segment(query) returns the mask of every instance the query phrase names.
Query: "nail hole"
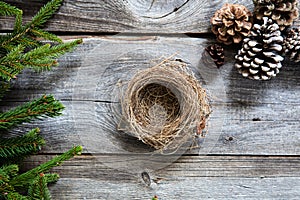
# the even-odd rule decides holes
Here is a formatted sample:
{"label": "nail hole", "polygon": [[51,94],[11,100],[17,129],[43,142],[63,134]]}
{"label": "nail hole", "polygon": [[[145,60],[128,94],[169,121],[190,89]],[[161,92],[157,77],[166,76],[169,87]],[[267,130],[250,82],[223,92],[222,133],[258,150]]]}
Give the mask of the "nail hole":
{"label": "nail hole", "polygon": [[234,139],[234,137],[232,136],[228,136],[224,139],[227,141],[233,141]]}
{"label": "nail hole", "polygon": [[149,186],[151,185],[151,180],[150,176],[147,172],[143,172],[142,171],[141,176],[146,185]]}
{"label": "nail hole", "polygon": [[259,118],[253,118],[252,121],[261,121],[261,119]]}

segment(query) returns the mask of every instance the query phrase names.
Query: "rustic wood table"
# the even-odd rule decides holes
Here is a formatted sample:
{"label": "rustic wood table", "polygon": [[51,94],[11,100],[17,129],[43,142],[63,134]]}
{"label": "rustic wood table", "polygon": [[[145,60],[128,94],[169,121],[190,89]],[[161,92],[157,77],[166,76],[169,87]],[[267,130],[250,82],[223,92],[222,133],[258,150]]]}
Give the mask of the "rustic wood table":
{"label": "rustic wood table", "polygon": [[[139,0],[100,0],[65,0],[61,8],[45,28],[60,35],[66,40],[83,37],[84,41],[74,52],[66,54],[59,61],[60,65],[51,71],[38,74],[26,69],[13,83],[13,87],[2,104],[3,110],[45,94],[52,94],[67,106],[62,117],[26,124],[22,130],[38,126],[48,143],[39,154],[28,158],[23,168],[31,168],[65,151],[74,145],[83,145],[85,149],[83,155],[66,162],[52,171],[60,173],[61,179],[50,188],[53,199],[151,199],[155,194],[160,199],[249,199],[300,199],[300,65],[285,61],[280,74],[270,81],[254,81],[243,78],[233,67],[236,49],[226,48],[226,63],[218,70],[205,54],[204,48],[216,40],[211,33],[209,20],[213,13],[228,1],[220,0],[205,1],[179,0],[170,1],[162,0],[145,1]],[[118,169],[120,161],[131,163],[130,147],[139,142],[131,139],[121,142],[113,136],[117,129],[108,119],[112,117],[109,109],[111,105],[116,103],[112,92],[116,83],[116,77],[121,77],[127,69],[129,74],[138,65],[146,66],[157,56],[169,56],[175,53],[179,54],[180,58],[196,67],[207,84],[207,89],[214,101],[212,107],[214,115],[211,119],[222,123],[215,126],[208,126],[207,140],[214,135],[207,151],[201,151],[201,147],[189,150],[168,166],[152,171],[152,166],[146,167],[143,174],[132,166],[128,166],[128,170]],[[28,20],[47,1],[16,1],[7,1],[24,10],[24,15]],[[1,20],[0,27],[2,32],[12,29],[13,19]],[[229,1],[242,4],[252,10],[253,5],[251,0]],[[98,144],[99,152],[91,150],[89,144],[94,145]],[[294,24],[299,27],[300,23],[298,19]]]}

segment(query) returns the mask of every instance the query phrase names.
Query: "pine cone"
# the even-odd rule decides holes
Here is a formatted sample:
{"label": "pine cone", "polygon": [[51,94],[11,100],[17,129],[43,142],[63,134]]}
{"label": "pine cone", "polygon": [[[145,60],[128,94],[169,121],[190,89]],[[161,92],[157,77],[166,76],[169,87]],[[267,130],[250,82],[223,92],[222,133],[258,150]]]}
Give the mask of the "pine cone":
{"label": "pine cone", "polygon": [[295,62],[300,62],[300,28],[294,28],[289,30],[288,29],[287,35],[284,41],[284,52],[287,57],[289,57],[289,59]]}
{"label": "pine cone", "polygon": [[281,36],[281,32],[278,25],[271,19],[264,17],[262,25],[258,24],[254,24],[251,32],[248,37],[243,40],[243,44],[241,49],[235,57],[236,61],[235,65],[238,70],[243,76],[251,79],[260,80],[267,80],[277,75],[282,65],[281,64],[283,57],[279,55],[282,50],[283,37]]}
{"label": "pine cone", "polygon": [[240,43],[244,37],[248,35],[252,26],[252,14],[245,6],[236,4],[230,4],[226,3],[221,9],[217,11],[211,19],[212,27],[212,31],[217,37],[218,42],[224,43],[224,44],[228,45],[232,43]]}
{"label": "pine cone", "polygon": [[206,50],[212,58],[213,58],[214,62],[218,68],[222,66],[224,64],[224,60],[225,56],[224,55],[224,51],[223,47],[217,44],[212,44],[214,45],[211,45],[207,47],[206,46]]}
{"label": "pine cone", "polygon": [[255,4],[254,13],[256,19],[260,20],[264,17],[268,17],[276,21],[276,23],[280,26],[280,30],[284,30],[287,27],[292,25],[294,20],[298,17],[299,13],[298,12],[298,8],[297,8],[299,0],[254,0],[254,6]]}

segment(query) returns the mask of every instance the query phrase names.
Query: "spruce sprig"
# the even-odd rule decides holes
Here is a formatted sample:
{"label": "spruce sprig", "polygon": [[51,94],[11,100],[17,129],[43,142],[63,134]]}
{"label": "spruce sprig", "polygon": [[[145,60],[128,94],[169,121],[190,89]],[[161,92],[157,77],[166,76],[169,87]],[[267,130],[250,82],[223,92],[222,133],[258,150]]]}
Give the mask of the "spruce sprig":
{"label": "spruce sprig", "polygon": [[49,2],[45,5],[45,6],[41,8],[38,12],[27,25],[27,27],[39,27],[43,26],[46,21],[57,11],[60,6],[62,2],[62,0],[53,0]]}
{"label": "spruce sprig", "polygon": [[[3,135],[6,131],[20,125],[25,122],[29,122],[35,119],[42,119],[46,117],[55,117],[61,115],[64,106],[51,95],[44,95],[41,97],[0,114],[0,199],[51,199],[47,184],[58,180],[59,176],[58,174],[47,173],[51,168],[59,165],[64,161],[80,154],[82,150],[81,146],[74,147],[65,153],[56,157],[49,161],[19,175],[19,169],[17,163],[22,159],[31,154],[38,152],[45,142],[39,133],[39,129],[37,128],[22,136],[8,138],[4,138]],[[57,65],[56,58],[71,50],[83,40],[77,40],[65,43],[58,37],[52,33],[42,30],[42,27],[51,16],[55,13],[62,3],[62,0],[51,0],[33,17],[31,21],[23,26],[22,10],[1,1],[0,2],[0,15],[7,16],[15,16],[15,22],[13,31],[9,33],[0,35],[0,99],[9,88],[9,84],[11,79],[16,77],[23,69],[28,68],[38,71],[48,70]]]}
{"label": "spruce sprig", "polygon": [[47,181],[44,173],[40,173],[31,184],[29,187],[28,192],[28,196],[32,199],[37,199],[50,200],[51,198],[51,196],[49,190],[47,186]]}
{"label": "spruce sprig", "polygon": [[34,119],[41,119],[44,117],[55,117],[61,115],[64,108],[64,106],[51,95],[45,95],[31,102],[26,103],[13,109],[6,112],[0,114],[0,130],[2,129],[7,130],[13,127],[23,123],[25,122],[29,122]]}
{"label": "spruce sprig", "polygon": [[26,53],[24,53],[25,47],[21,44],[15,47],[5,56],[0,59],[0,76],[5,80],[9,80],[12,78],[16,78],[16,75],[20,73],[24,68],[31,68],[38,72],[46,70],[50,70],[52,66],[58,65],[56,59],[60,56],[74,48],[77,45],[81,43],[81,40],[76,40],[71,42],[58,44],[58,45],[51,46],[50,44],[47,44],[37,47]]}
{"label": "spruce sprig", "polygon": [[22,10],[19,9],[4,2],[0,1],[0,15],[9,16],[13,16],[22,15]]}
{"label": "spruce sprig", "polygon": [[10,138],[1,138],[0,143],[0,164],[3,163],[7,163],[4,161],[10,161],[16,157],[20,160],[25,156],[32,154],[37,153],[45,143],[45,141],[39,134],[40,130],[37,128],[35,128],[23,136],[16,137]]}
{"label": "spruce sprig", "polygon": [[[45,173],[55,166],[59,166],[62,162],[67,160],[77,155],[80,155],[82,151],[82,146],[77,146],[64,153],[60,155],[55,157],[49,161],[45,163],[41,164],[41,165],[26,172],[18,175],[19,169],[17,165],[13,165],[3,166],[0,169],[0,199],[4,198],[9,199],[50,199],[50,194],[46,184],[57,181],[59,177],[56,173]],[[28,190],[28,196],[24,196],[17,192],[19,190]]]}
{"label": "spruce sprig", "polygon": [[[52,0],[45,5],[32,19],[32,20],[23,26],[22,23],[22,11],[3,2],[0,3],[0,14],[5,15],[12,15],[16,16],[15,24],[13,32],[5,35],[0,35],[0,77],[4,80],[8,81],[11,79],[16,77],[24,68],[31,68],[37,71],[49,70],[52,67],[57,65],[56,59],[63,54],[73,49],[77,44],[82,43],[82,40],[76,40],[72,42],[63,43],[61,39],[55,35],[41,29],[41,28],[50,17],[55,13],[62,3],[62,0]],[[50,42],[54,42],[53,45],[45,44],[36,38],[41,38]]]}
{"label": "spruce sprig", "polygon": [[51,160],[45,163],[44,163],[37,167],[24,173],[17,176],[9,182],[16,187],[18,186],[23,187],[31,183],[34,178],[41,173],[47,172],[48,171],[52,168],[60,165],[63,161],[68,160],[73,157],[77,155],[80,155],[82,151],[82,146],[78,146],[74,147],[68,151],[60,155],[55,157]]}

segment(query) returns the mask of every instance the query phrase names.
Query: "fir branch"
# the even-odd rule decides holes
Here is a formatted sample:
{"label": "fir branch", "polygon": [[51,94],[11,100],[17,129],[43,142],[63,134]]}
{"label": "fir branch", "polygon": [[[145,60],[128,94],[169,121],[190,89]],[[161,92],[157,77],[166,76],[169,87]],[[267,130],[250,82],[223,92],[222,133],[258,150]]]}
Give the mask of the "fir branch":
{"label": "fir branch", "polygon": [[62,2],[62,0],[53,0],[49,2],[44,6],[44,7],[40,9],[38,13],[32,18],[31,22],[27,24],[27,27],[40,27],[57,11],[60,6]]}
{"label": "fir branch", "polygon": [[46,174],[40,173],[35,179],[31,185],[29,187],[28,193],[29,197],[33,200],[41,200],[39,199],[46,200],[50,200],[51,198],[50,193],[47,186],[47,181],[45,175]]}
{"label": "fir branch", "polygon": [[[31,50],[24,54],[23,54],[25,46],[21,45],[14,47],[7,55],[0,59],[0,77],[5,80],[9,81],[11,78],[15,78],[17,74],[19,74],[25,67],[34,69],[36,71],[50,70],[52,66],[58,65],[56,59],[60,56],[67,52],[72,50],[78,44],[82,43],[82,40],[74,40],[74,41],[61,44],[52,46],[49,43]],[[33,42],[29,39],[28,42]],[[36,45],[34,42],[32,45]]]}
{"label": "fir branch", "polygon": [[20,44],[21,44],[20,39],[26,35],[30,30],[30,27],[22,27],[17,31],[13,31],[15,32],[0,37],[0,47],[5,49],[9,49],[9,47],[14,46]]}
{"label": "fir branch", "polygon": [[6,112],[0,114],[0,129],[4,129],[6,130],[12,128],[12,127],[22,123],[31,121],[33,119],[40,119],[43,117],[53,117],[61,115],[63,113],[61,113],[64,108],[64,106],[51,95],[47,96],[45,95],[33,101],[20,106]]}
{"label": "fir branch", "polygon": [[31,34],[36,37],[38,38],[42,38],[46,40],[55,41],[53,42],[63,43],[61,39],[57,36],[53,34],[38,28],[33,28],[30,30],[30,34]]}
{"label": "fir branch", "polygon": [[0,143],[0,160],[7,159],[13,160],[16,158],[21,159],[28,155],[33,154],[38,152],[45,143],[45,141],[39,134],[39,129],[37,128],[32,130],[28,133],[23,136],[16,137],[12,138],[1,138]]}
{"label": "fir branch", "polygon": [[[18,166],[14,164],[10,165],[5,165],[0,168],[0,174],[5,174],[10,178],[12,178],[16,176],[19,170]],[[0,180],[2,180],[1,178]]]}
{"label": "fir branch", "polygon": [[31,200],[31,199],[16,192],[11,192],[6,195],[5,196],[6,199],[9,200]]}
{"label": "fir branch", "polygon": [[59,174],[55,173],[47,173],[46,172],[45,177],[47,181],[47,183],[52,183],[57,182],[60,177]]}
{"label": "fir branch", "polygon": [[7,166],[2,166],[0,169],[0,200],[2,196],[2,198],[10,192],[13,192],[14,190],[13,186],[9,185],[8,183],[10,179],[14,178],[17,174],[18,170],[19,170],[17,165],[9,165]]}
{"label": "fir branch", "polygon": [[2,1],[0,1],[0,15],[9,16],[14,16],[12,15],[19,16],[17,15],[21,16],[22,14],[22,10],[19,9],[6,3]]}
{"label": "fir branch", "polygon": [[15,187],[21,187],[30,184],[30,183],[38,174],[43,173],[56,166],[59,166],[62,162],[71,158],[75,156],[76,155],[80,155],[82,151],[82,147],[80,146],[76,146],[71,149],[63,154],[60,155],[55,157],[51,160],[45,163],[44,163],[37,167],[22,174],[17,176],[13,179],[9,183]]}
{"label": "fir branch", "polygon": [[[16,19],[14,31],[13,33],[4,36],[0,36],[0,48],[8,49],[15,45],[22,44],[26,47],[26,44],[22,43],[22,38],[27,37],[31,38],[30,34],[31,34],[36,37],[41,37],[47,40],[49,40],[61,43],[61,39],[60,39],[56,36],[55,35],[39,29],[56,11],[60,6],[62,2],[62,0],[53,0],[49,2],[45,5],[45,6],[41,8],[37,14],[33,17],[31,21],[24,26],[22,26],[22,12],[23,11],[19,10],[21,12],[16,15]],[[9,6],[16,9],[15,7],[8,5],[10,4],[3,3],[3,6]],[[37,45],[40,42],[36,41],[35,41]],[[13,11],[16,12],[18,11]]]}
{"label": "fir branch", "polygon": [[83,42],[81,41],[83,40],[74,40],[74,41],[52,46],[50,44],[46,44],[40,47],[34,49],[25,54],[21,62],[25,67],[31,68],[39,72],[39,71],[48,70],[52,68],[50,67],[57,65],[57,63],[56,59],[60,56],[67,52],[71,51],[75,46]]}

